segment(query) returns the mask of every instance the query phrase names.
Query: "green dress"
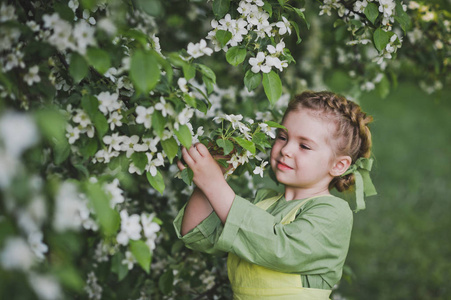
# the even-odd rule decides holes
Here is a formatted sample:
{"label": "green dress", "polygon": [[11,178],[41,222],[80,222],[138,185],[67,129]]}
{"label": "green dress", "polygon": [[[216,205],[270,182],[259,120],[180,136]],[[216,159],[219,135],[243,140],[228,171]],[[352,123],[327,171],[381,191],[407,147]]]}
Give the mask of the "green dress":
{"label": "green dress", "polygon": [[288,224],[281,224],[282,219],[303,199],[288,201],[282,196],[274,205],[265,210],[253,204],[274,196],[276,192],[269,190],[259,190],[253,203],[236,195],[224,226],[217,215],[213,212],[195,228],[182,237],[180,232],[185,206],[181,210],[173,223],[179,238],[191,249],[213,254],[231,253],[251,263],[280,272],[301,275],[302,283],[304,287],[330,290],[339,281],[349,246],[353,217],[352,212],[347,202],[337,197],[331,196],[320,196],[312,199],[302,205],[294,221]]}

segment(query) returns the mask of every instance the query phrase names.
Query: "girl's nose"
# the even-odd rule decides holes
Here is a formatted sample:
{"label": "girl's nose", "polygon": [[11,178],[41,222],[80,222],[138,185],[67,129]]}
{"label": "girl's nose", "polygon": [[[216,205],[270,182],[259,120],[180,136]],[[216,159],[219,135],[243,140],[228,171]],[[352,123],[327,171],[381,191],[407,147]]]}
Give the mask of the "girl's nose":
{"label": "girl's nose", "polygon": [[293,152],[292,146],[288,143],[286,143],[281,149],[280,151],[283,156],[291,157]]}

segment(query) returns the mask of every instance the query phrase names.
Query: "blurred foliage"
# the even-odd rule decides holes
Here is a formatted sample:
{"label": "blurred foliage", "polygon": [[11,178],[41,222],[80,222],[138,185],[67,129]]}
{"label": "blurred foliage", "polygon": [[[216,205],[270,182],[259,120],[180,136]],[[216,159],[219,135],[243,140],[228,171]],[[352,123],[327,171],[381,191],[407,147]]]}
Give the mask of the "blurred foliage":
{"label": "blurred foliage", "polygon": [[[181,143],[187,146],[197,139],[217,139],[218,132],[213,117],[235,114],[244,115],[243,122],[278,120],[291,96],[306,89],[331,89],[357,101],[377,117],[374,125],[375,149],[380,175],[375,179],[380,195],[368,203],[368,209],[356,216],[356,228],[345,278],[338,291],[350,299],[424,298],[445,295],[449,266],[433,260],[448,251],[435,241],[446,242],[444,187],[449,178],[446,150],[450,140],[446,133],[436,140],[437,128],[449,129],[449,102],[445,95],[450,82],[450,10],[448,1],[395,1],[384,14],[373,0],[367,9],[358,5],[362,1],[265,1],[254,7],[262,15],[258,22],[248,19],[250,32],[231,35],[225,18],[239,18],[240,1],[79,0],[43,1],[2,0],[0,6],[0,298],[25,299],[231,299],[231,294],[226,275],[225,259],[201,254],[186,249],[176,236],[172,224],[175,214],[186,201],[192,187],[174,177],[177,171],[173,163]],[[242,196],[251,197],[257,188],[274,184],[267,173],[265,177],[254,176],[255,160],[240,166],[228,181]],[[397,82],[412,81],[432,96],[425,95],[417,88]],[[267,140],[251,141],[263,153]],[[234,147],[255,149],[239,139]],[[271,30],[258,32],[266,20]],[[266,62],[255,63],[260,54],[265,56]],[[388,220],[380,221],[381,214],[389,216]],[[190,174],[182,174],[188,183]],[[383,202],[385,196],[394,201]]]}

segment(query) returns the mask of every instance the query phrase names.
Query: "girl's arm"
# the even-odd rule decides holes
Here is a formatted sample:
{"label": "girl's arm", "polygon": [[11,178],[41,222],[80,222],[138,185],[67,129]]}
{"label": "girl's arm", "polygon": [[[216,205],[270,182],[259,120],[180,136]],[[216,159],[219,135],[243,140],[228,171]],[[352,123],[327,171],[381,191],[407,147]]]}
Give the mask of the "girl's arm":
{"label": "girl's arm", "polygon": [[[204,194],[200,189],[196,187],[193,192],[186,207],[182,222],[181,229],[181,234],[185,235],[197,226],[207,217],[214,211],[208,200]],[[178,164],[182,164],[179,161]]]}
{"label": "girl's arm", "polygon": [[[222,222],[225,223],[232,204],[235,197],[235,193],[227,183],[220,167],[203,144],[199,143],[189,149],[182,148],[182,154],[185,161],[192,170],[194,174],[193,181],[203,194],[204,198],[200,197],[198,193],[193,200],[193,205],[191,213],[201,213],[205,214],[208,210],[205,199],[210,203],[212,208],[216,213]],[[202,216],[191,218],[189,222],[187,219],[187,228],[192,227],[197,221],[197,224],[208,216],[202,215]],[[185,167],[180,162],[178,166],[182,171]],[[210,210],[208,214],[212,212]]]}

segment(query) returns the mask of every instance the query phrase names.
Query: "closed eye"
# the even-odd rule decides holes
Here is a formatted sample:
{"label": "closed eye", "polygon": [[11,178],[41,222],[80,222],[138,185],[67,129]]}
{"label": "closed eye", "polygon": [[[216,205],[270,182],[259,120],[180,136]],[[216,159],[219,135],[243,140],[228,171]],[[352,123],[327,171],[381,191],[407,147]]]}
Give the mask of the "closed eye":
{"label": "closed eye", "polygon": [[304,144],[300,144],[300,147],[303,149],[307,150],[311,150],[312,149],[308,146]]}

